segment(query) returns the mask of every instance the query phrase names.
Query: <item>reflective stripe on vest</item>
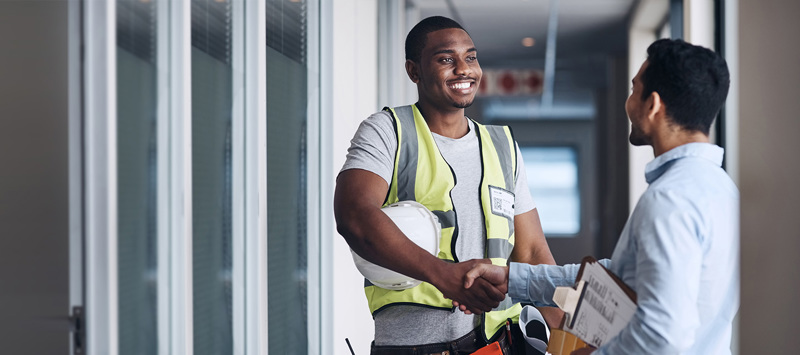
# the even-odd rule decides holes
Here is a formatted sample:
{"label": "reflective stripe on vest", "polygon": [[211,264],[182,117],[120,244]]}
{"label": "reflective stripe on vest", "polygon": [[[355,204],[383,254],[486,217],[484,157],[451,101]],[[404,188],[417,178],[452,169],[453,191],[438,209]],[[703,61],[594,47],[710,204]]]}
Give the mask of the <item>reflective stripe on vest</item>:
{"label": "reflective stripe on vest", "polygon": [[[400,201],[411,200],[417,201],[437,215],[442,227],[438,257],[449,262],[459,262],[454,247],[458,237],[457,216],[450,194],[456,183],[455,174],[440,152],[426,122],[416,107],[416,105],[383,109],[391,113],[398,141],[393,176],[384,206]],[[513,248],[514,240],[514,191],[517,161],[516,150],[510,128],[503,126],[486,126],[474,122],[478,139],[483,173],[479,190],[486,230],[486,257],[490,258],[493,264],[505,266]],[[413,288],[397,291],[383,289],[365,282],[365,290],[372,315],[389,306],[404,304],[451,310],[453,301],[444,298],[439,290],[425,282]],[[508,297],[496,310],[483,314],[484,336],[488,341],[503,326],[508,318],[517,321],[521,308],[520,304],[513,304]]]}

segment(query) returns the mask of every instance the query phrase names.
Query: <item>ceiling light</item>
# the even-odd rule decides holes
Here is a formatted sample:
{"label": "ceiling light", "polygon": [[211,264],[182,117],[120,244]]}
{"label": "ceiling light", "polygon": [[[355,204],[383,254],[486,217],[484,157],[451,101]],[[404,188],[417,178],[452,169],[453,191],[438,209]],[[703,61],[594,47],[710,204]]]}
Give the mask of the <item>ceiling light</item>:
{"label": "ceiling light", "polygon": [[530,37],[526,37],[522,39],[522,45],[526,47],[530,47],[534,46],[535,42],[534,38]]}

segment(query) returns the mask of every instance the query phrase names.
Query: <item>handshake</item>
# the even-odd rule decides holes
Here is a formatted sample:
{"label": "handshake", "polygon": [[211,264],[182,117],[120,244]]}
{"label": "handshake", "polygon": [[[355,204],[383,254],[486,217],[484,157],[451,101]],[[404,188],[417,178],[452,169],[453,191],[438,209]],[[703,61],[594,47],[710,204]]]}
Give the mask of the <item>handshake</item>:
{"label": "handshake", "polygon": [[475,259],[457,263],[443,263],[443,269],[432,277],[431,283],[439,289],[445,297],[453,301],[453,306],[458,308],[467,314],[481,314],[489,311],[496,307],[505,299],[508,288],[508,278],[509,268],[493,265],[489,259]]}

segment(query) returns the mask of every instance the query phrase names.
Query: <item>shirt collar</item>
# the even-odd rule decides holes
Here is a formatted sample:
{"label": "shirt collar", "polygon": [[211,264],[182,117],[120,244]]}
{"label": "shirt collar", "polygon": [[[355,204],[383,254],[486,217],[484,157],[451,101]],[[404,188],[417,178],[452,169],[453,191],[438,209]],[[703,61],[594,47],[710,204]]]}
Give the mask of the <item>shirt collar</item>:
{"label": "shirt collar", "polygon": [[722,164],[724,149],[716,145],[708,143],[702,143],[696,142],[682,145],[674,148],[657,157],[646,165],[645,174],[648,185],[661,176],[675,160],[690,156],[702,158],[708,160],[718,166]]}

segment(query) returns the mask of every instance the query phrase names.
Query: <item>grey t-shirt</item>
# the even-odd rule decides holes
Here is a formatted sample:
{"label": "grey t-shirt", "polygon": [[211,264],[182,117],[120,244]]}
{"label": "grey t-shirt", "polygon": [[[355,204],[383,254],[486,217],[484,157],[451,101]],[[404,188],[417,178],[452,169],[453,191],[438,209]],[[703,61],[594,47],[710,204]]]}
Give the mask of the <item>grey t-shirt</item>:
{"label": "grey t-shirt", "polygon": [[[485,229],[478,191],[481,177],[481,165],[478,141],[473,121],[469,121],[469,131],[465,136],[455,139],[433,134],[436,143],[444,158],[454,171],[457,183],[451,194],[456,212],[459,233],[454,250],[460,261],[483,258],[485,253]],[[375,314],[375,345],[414,345],[445,342],[454,340],[473,330],[480,322],[480,316],[466,315],[460,311],[440,310],[408,305],[397,305],[385,309]],[[363,169],[379,175],[390,185],[392,179],[397,141],[391,116],[383,111],[374,114],[361,123],[351,143],[342,171],[350,169]],[[517,146],[517,180],[515,188],[515,214],[519,215],[535,208],[528,187],[524,164]]]}

